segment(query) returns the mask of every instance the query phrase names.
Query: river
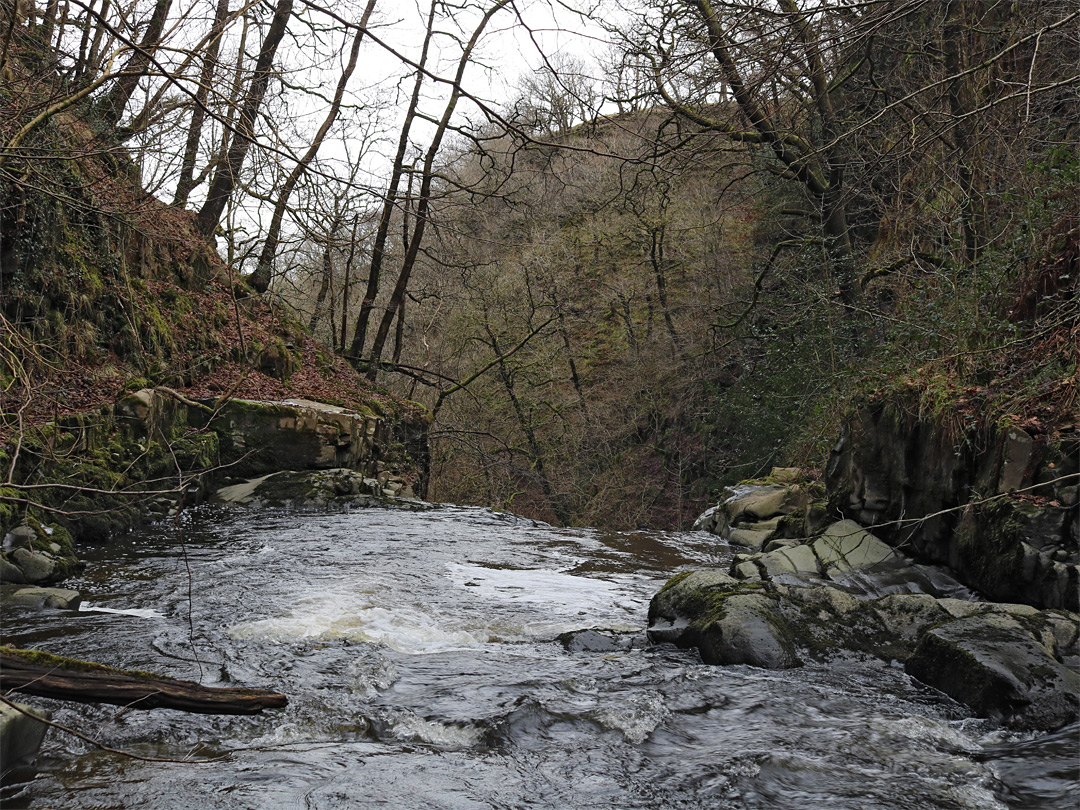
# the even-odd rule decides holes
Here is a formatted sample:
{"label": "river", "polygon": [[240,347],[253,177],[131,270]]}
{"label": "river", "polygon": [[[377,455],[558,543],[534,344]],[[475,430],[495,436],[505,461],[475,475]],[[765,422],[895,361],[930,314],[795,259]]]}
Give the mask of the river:
{"label": "river", "polygon": [[[672,573],[696,566],[726,564],[732,552],[709,534],[564,530],[483,509],[443,506],[427,511],[376,509],[324,513],[203,507],[185,512],[178,526],[149,527],[104,547],[83,550],[89,567],[73,584],[87,599],[80,612],[4,610],[3,642],[214,684],[266,686],[288,694],[289,707],[249,717],[218,717],[27,699],[52,710],[54,720],[132,754],[192,762],[146,762],[95,749],[74,737],[51,730],[35,767],[18,769],[4,778],[0,800],[4,808],[210,809],[215,808],[657,808],[919,810],[942,808],[1053,810],[1076,807],[1077,726],[1046,737],[1007,731],[974,717],[946,697],[912,680],[897,666],[856,657],[784,671],[702,665],[694,652],[647,644],[644,633],[649,598]],[[589,628],[612,631],[590,650],[559,642],[559,634]]]}

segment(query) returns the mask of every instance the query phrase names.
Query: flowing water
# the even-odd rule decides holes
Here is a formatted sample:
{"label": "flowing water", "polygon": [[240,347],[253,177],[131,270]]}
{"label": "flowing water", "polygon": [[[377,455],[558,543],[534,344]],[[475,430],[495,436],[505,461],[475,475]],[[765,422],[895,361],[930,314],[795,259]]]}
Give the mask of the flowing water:
{"label": "flowing water", "polygon": [[[30,700],[53,710],[53,719],[131,754],[192,762],[147,762],[96,749],[69,735],[51,730],[35,767],[16,770],[5,778],[0,798],[3,808],[581,808],[787,808],[1041,810],[1076,807],[1077,727],[1047,736],[1021,735],[996,728],[910,678],[896,665],[855,658],[783,671],[702,665],[694,652],[647,644],[644,635],[648,598],[678,569],[726,563],[731,552],[707,533],[617,533],[557,529],[480,509],[443,506],[427,512],[381,509],[326,513],[205,509],[186,514],[181,526],[149,529],[92,552],[85,575],[75,583],[88,601],[80,612],[6,610],[3,641],[219,685],[266,685],[289,695],[289,707],[249,717],[220,717]],[[557,636],[589,627],[607,630],[610,649],[569,649]]]}

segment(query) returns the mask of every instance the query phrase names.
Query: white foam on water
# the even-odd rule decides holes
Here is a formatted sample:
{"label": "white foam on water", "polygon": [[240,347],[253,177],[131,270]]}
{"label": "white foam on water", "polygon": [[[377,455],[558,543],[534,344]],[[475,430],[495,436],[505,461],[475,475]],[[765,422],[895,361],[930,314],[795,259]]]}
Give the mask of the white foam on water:
{"label": "white foam on water", "polygon": [[96,606],[90,603],[82,602],[78,609],[81,612],[93,612],[122,615],[128,615],[141,618],[156,618],[165,619],[165,615],[153,609],[144,608],[119,609]]}
{"label": "white foam on water", "polygon": [[357,661],[352,663],[347,670],[350,677],[349,687],[352,692],[366,700],[373,700],[380,692],[389,688],[398,678],[398,671],[392,662],[380,656],[376,661]]}
{"label": "white foam on water", "polygon": [[448,622],[413,606],[383,607],[363,598],[368,594],[330,594],[302,601],[291,613],[285,616],[240,623],[229,628],[229,636],[234,639],[257,639],[283,642],[299,639],[344,639],[381,645],[398,652],[410,654],[422,654],[477,647],[487,640],[458,627],[447,626]]}
{"label": "white foam on water", "polygon": [[635,744],[641,743],[663,722],[672,714],[659,693],[649,693],[637,694],[624,698],[620,695],[611,696],[619,701],[617,705],[601,706],[591,712],[590,716],[605,727],[621,731],[628,741]]}
{"label": "white foam on water", "polygon": [[947,721],[933,718],[916,716],[910,716],[888,720],[888,731],[893,734],[899,734],[913,741],[921,741],[934,740],[942,747],[951,749],[972,751],[975,747],[970,736],[961,729]]}
{"label": "white foam on water", "polygon": [[403,740],[414,740],[449,749],[465,749],[476,745],[482,740],[483,729],[468,724],[448,723],[426,719],[406,709],[399,709],[391,712],[385,717],[390,732],[395,738]]}
{"label": "white foam on water", "polygon": [[549,569],[505,569],[465,563],[451,563],[446,566],[446,575],[455,588],[462,589],[480,603],[490,604],[492,608],[483,610],[483,626],[470,629],[492,642],[516,643],[555,636],[587,627],[602,626],[608,630],[633,632],[640,629],[647,601],[618,581],[576,575]]}
{"label": "white foam on water", "polygon": [[1010,810],[1009,805],[1002,803],[989,788],[978,785],[970,784],[949,787],[946,794],[955,801],[958,806],[970,810]]}

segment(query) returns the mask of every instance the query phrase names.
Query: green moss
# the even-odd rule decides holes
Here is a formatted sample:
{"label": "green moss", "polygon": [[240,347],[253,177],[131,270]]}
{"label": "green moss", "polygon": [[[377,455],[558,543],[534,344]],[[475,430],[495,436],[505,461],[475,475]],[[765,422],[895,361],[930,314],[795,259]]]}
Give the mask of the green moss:
{"label": "green moss", "polygon": [[668,580],[660,590],[658,594],[664,593],[665,592],[677,585],[688,577],[694,572],[691,571],[687,571],[675,575]]}
{"label": "green moss", "polygon": [[271,416],[276,417],[297,417],[299,413],[298,409],[294,406],[277,403],[270,403],[239,399],[232,399],[222,410],[222,415],[249,415],[259,417]]}
{"label": "green moss", "polygon": [[190,434],[172,442],[171,447],[171,454],[175,456],[176,460],[184,470],[191,471],[208,469],[216,465],[218,458],[220,440],[217,434],[212,432]]}
{"label": "green moss", "polygon": [[99,673],[130,677],[142,680],[159,680],[163,677],[147,671],[115,669],[99,663],[86,661],[53,654],[38,650],[21,649],[3,645],[0,650],[5,655],[17,658],[31,664],[44,667],[87,673]]}
{"label": "green moss", "polygon": [[[696,589],[687,594],[680,606],[680,611],[692,616],[691,626],[701,630],[723,618],[725,614],[725,602],[731,597],[756,593],[762,593],[765,589],[765,583],[758,581],[747,581],[729,589],[722,589],[718,587],[705,587]],[[677,583],[670,580],[667,587]]]}

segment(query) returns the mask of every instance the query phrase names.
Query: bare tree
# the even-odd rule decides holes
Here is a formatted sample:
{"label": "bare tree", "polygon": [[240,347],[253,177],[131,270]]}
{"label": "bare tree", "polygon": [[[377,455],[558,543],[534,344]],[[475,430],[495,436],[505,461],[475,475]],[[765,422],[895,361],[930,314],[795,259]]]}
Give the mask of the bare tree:
{"label": "bare tree", "polygon": [[460,56],[450,95],[424,158],[415,213],[415,224],[409,238],[409,245],[396,283],[385,309],[367,359],[367,377],[372,380],[376,378],[384,347],[395,315],[402,310],[405,295],[411,274],[419,255],[428,221],[435,170],[435,162],[443,141],[463,92],[462,82],[473,53],[487,25],[496,14],[509,4],[510,0],[498,0],[483,15],[474,29]]}
{"label": "bare tree", "polygon": [[272,65],[279,45],[286,31],[293,7],[293,0],[277,0],[269,28],[264,38],[251,80],[244,98],[224,161],[218,166],[204,203],[197,214],[197,223],[200,230],[206,236],[213,235],[236,184],[243,164],[254,138],[255,123],[272,73]]}
{"label": "bare tree", "polygon": [[282,221],[292,193],[299,179],[309,166],[321,147],[326,135],[337,118],[348,82],[356,66],[359,49],[371,15],[375,7],[376,0],[368,0],[367,4],[352,40],[348,61],[338,81],[333,99],[323,121],[311,142],[308,149],[292,170],[282,186],[275,205],[266,239],[255,270],[249,279],[251,286],[259,293],[265,292],[270,283],[272,265],[280,235]]}

